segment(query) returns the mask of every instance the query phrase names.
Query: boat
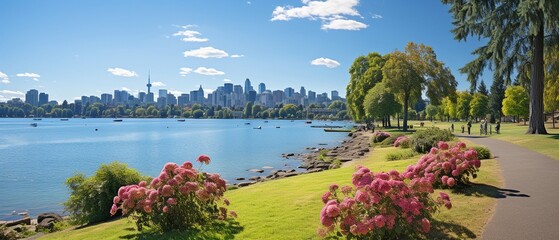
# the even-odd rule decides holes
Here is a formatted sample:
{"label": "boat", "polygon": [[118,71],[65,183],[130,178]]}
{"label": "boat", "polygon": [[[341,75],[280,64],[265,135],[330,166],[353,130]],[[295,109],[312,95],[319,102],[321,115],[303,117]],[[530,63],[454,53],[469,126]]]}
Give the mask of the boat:
{"label": "boat", "polygon": [[86,117],[82,117],[81,119],[86,119]]}
{"label": "boat", "polygon": [[36,127],[39,125],[36,123],[31,123],[30,126],[32,127]]}
{"label": "boat", "polygon": [[304,123],[308,124],[312,124],[312,121],[307,121]]}
{"label": "boat", "polygon": [[264,120],[264,123],[268,123],[267,119],[265,122]]}
{"label": "boat", "polygon": [[280,128],[280,126],[276,126],[276,128]]}
{"label": "boat", "polygon": [[244,124],[246,125],[250,125],[250,123],[248,122],[246,123]]}
{"label": "boat", "polygon": [[338,129],[328,128],[324,128],[324,131],[327,132],[350,132],[353,130],[349,129]]}
{"label": "boat", "polygon": [[185,122],[185,119],[179,119],[176,121],[181,122]]}
{"label": "boat", "polygon": [[68,121],[70,119],[66,118],[62,118],[62,119],[59,120],[61,121]]}
{"label": "boat", "polygon": [[343,128],[343,126],[331,125],[313,125],[310,127],[315,128]]}
{"label": "boat", "polygon": [[113,122],[121,122],[124,120],[120,119],[114,119]]}
{"label": "boat", "polygon": [[260,126],[256,127],[253,129],[262,129],[262,127]]}
{"label": "boat", "polygon": [[33,118],[33,120],[39,121],[43,119],[41,118]]}

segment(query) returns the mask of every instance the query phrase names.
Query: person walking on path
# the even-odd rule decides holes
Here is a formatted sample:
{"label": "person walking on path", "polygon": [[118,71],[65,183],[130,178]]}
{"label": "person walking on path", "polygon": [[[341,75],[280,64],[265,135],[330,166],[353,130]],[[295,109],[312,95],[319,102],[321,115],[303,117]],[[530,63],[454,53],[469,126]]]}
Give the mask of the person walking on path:
{"label": "person walking on path", "polygon": [[559,174],[559,161],[517,145],[504,141],[486,137],[474,137],[462,136],[475,143],[489,148],[499,164],[504,182],[503,188],[496,188],[493,197],[497,198],[496,208],[493,217],[488,221],[482,234],[479,238],[486,239],[559,239],[559,192],[557,188],[557,182],[552,180],[557,178]]}
{"label": "person walking on path", "polygon": [[472,125],[471,120],[469,120],[467,124],[468,134],[469,136],[471,134],[470,129],[471,131],[471,127]]}
{"label": "person walking on path", "polygon": [[488,133],[488,126],[487,128],[488,122],[486,117],[484,120],[484,132],[486,136]]}

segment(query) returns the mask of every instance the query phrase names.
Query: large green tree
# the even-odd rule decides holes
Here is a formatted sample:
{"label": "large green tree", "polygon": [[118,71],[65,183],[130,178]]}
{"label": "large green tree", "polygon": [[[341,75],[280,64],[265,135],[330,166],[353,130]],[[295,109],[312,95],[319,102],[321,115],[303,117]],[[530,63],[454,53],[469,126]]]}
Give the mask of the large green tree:
{"label": "large green tree", "polygon": [[392,115],[399,113],[403,106],[396,100],[394,94],[390,93],[383,83],[378,83],[371,89],[370,89],[365,97],[364,103],[366,118],[371,120],[376,119],[382,119],[383,126],[386,126],[386,119]]}
{"label": "large green tree", "polygon": [[503,114],[502,113],[502,104],[504,97],[506,88],[504,84],[504,80],[501,78],[495,78],[492,84],[490,89],[489,102],[489,106],[491,113],[492,111],[493,116],[500,118]]}
{"label": "large green tree", "polygon": [[470,115],[477,118],[478,117],[483,118],[489,111],[489,107],[488,109],[489,104],[489,100],[487,96],[479,92],[474,94],[471,102],[470,103]]}
{"label": "large green tree", "polygon": [[490,67],[495,73],[498,78],[504,78],[509,85],[511,81],[511,75],[516,74],[518,78],[530,77],[530,123],[527,134],[547,134],[544,124],[544,106],[543,102],[544,82],[544,46],[557,45],[559,41],[559,1],[553,0],[442,0],[443,3],[451,5],[450,12],[453,16],[455,27],[452,31],[458,40],[466,40],[468,36],[476,36],[487,39],[487,44],[477,49],[473,53],[478,57],[464,66],[460,71],[468,74],[468,78],[474,90],[480,76],[486,67]]}
{"label": "large green tree", "polygon": [[364,121],[365,113],[363,102],[368,91],[373,88],[375,84],[381,82],[383,77],[382,68],[384,66],[387,57],[375,52],[369,54],[366,56],[360,56],[355,59],[349,70],[350,76],[350,81],[346,88],[347,108],[348,106],[349,115],[357,122]]}
{"label": "large green tree", "polygon": [[552,114],[553,120],[553,128],[555,128],[555,112],[559,107],[559,46],[555,46],[551,51],[546,52],[545,57],[545,66],[546,72],[545,79],[544,102],[544,107],[545,111]]}
{"label": "large green tree", "polygon": [[470,101],[471,103],[473,97],[470,93],[466,91],[461,91],[463,92],[458,92],[457,97],[456,113],[457,117],[464,120],[468,120],[470,115]]}
{"label": "large green tree", "polygon": [[407,123],[408,107],[421,96],[422,91],[426,89],[426,94],[434,105],[439,105],[443,97],[455,94],[457,83],[452,74],[449,68],[445,67],[443,63],[437,60],[436,55],[431,47],[421,44],[416,44],[412,42],[407,44],[404,52],[396,51],[391,53],[389,58],[383,68],[383,82],[390,91],[395,94],[403,105],[403,130],[407,131]]}
{"label": "large green tree", "polygon": [[509,86],[505,92],[505,97],[503,101],[503,108],[502,110],[505,115],[512,116],[518,116],[526,118],[529,112],[529,101],[528,92],[521,86]]}

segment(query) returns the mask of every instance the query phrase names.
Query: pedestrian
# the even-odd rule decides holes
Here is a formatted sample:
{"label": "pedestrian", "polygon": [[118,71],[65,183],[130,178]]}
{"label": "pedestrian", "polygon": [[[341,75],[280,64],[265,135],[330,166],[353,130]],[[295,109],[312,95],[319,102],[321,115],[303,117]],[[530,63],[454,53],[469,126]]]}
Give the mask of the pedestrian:
{"label": "pedestrian", "polygon": [[451,132],[454,132],[454,124],[452,122],[451,127]]}
{"label": "pedestrian", "polygon": [[471,133],[471,128],[472,124],[470,119],[467,124],[468,134],[469,136]]}
{"label": "pedestrian", "polygon": [[487,118],[485,118],[484,123],[484,132],[486,136],[488,133],[488,129],[487,125],[488,127],[488,122]]}
{"label": "pedestrian", "polygon": [[465,131],[465,127],[463,124],[461,127],[461,133],[464,133]]}
{"label": "pedestrian", "polygon": [[495,129],[497,134],[499,134],[500,130],[500,121],[497,121]]}

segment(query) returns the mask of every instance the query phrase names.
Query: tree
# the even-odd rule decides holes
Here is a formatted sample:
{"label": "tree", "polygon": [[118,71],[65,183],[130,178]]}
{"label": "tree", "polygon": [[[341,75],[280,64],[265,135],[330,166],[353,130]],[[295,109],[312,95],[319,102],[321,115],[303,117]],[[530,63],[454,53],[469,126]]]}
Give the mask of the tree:
{"label": "tree", "polygon": [[503,114],[502,113],[502,104],[505,94],[505,89],[504,80],[501,78],[495,78],[492,84],[490,89],[491,93],[489,96],[489,106],[490,110],[495,117],[496,115],[499,119]]}
{"label": "tree", "polygon": [[243,114],[244,118],[250,118],[252,116],[252,112],[253,104],[252,102],[247,102],[245,106]]}
{"label": "tree", "polygon": [[[461,69],[461,73],[466,73],[473,89],[475,89],[476,84],[484,69],[488,66],[493,70],[496,78],[503,78],[509,85],[511,81],[511,75],[515,73],[520,81],[530,75],[530,105],[529,110],[530,124],[526,134],[547,134],[544,124],[543,98],[544,84],[544,63],[543,58],[545,45],[559,45],[559,0],[496,0],[492,1],[478,0],[442,0],[443,3],[451,5],[450,12],[453,16],[455,27],[452,31],[457,40],[466,40],[468,36],[476,36],[488,39],[487,44],[473,51],[477,58],[467,64]],[[545,44],[544,35],[551,36]]]}
{"label": "tree", "polygon": [[145,113],[146,115],[146,110],[144,108],[140,107],[138,107],[137,109],[136,107],[135,113],[135,117],[144,117]]}
{"label": "tree", "polygon": [[285,118],[292,117],[296,116],[297,112],[297,106],[293,104],[286,104],[280,109],[279,114],[282,118]]}
{"label": "tree", "polygon": [[478,117],[483,118],[489,111],[488,105],[489,101],[487,96],[479,92],[474,94],[471,102],[470,103],[470,115],[477,118]]}
{"label": "tree", "polygon": [[262,105],[255,105],[253,106],[252,107],[252,115],[255,117],[259,117],[261,112],[263,111],[263,109]]}
{"label": "tree", "polygon": [[[397,113],[401,110],[402,106],[396,99],[395,95],[389,92],[384,83],[377,83],[373,88],[369,90],[364,100],[365,114],[366,119],[374,120],[375,119],[382,119],[383,126],[386,126],[388,117]],[[367,124],[371,124],[368,120]]]}
{"label": "tree", "polygon": [[350,76],[350,81],[346,88],[347,107],[350,115],[354,121],[359,122],[364,121],[365,113],[363,102],[368,91],[377,83],[381,82],[383,77],[382,69],[386,61],[387,57],[375,52],[369,54],[366,56],[360,56],[355,59],[349,70]]}
{"label": "tree", "polygon": [[452,117],[452,119],[456,119],[457,117],[457,104],[455,99],[454,101],[449,97],[448,96],[444,98],[443,99],[441,103],[441,112],[443,112],[445,117],[447,117],[447,119],[449,122]]}
{"label": "tree", "polygon": [[502,110],[505,115],[511,116],[518,116],[526,118],[529,113],[529,99],[527,91],[521,86],[509,86],[505,92],[505,97],[503,101],[503,108]]}
{"label": "tree", "polygon": [[553,128],[555,128],[555,112],[559,107],[559,46],[555,46],[554,48],[549,51],[545,54],[545,66],[546,72],[545,79],[544,102],[544,110],[547,112],[552,114],[553,121]]}
{"label": "tree", "polygon": [[427,118],[428,116],[430,119],[430,121],[433,121],[433,117],[437,116],[439,114],[440,108],[437,106],[430,104],[426,107]]}
{"label": "tree", "polygon": [[328,107],[328,109],[334,109],[345,110],[346,108],[346,104],[340,100],[334,100],[336,101],[332,101]]}
{"label": "tree", "polygon": [[194,110],[192,113],[193,118],[194,118],[198,119],[203,117],[204,113],[204,111],[200,109],[196,109],[198,110]]}
{"label": "tree", "polygon": [[419,113],[420,112],[424,110],[425,110],[427,104],[426,104],[425,100],[421,97],[416,101],[416,103],[414,107],[415,111]]}
{"label": "tree", "polygon": [[[45,110],[41,107],[39,107],[35,109],[35,115],[38,117],[43,117],[45,114]],[[0,115],[1,117],[1,113]]]}
{"label": "tree", "polygon": [[466,91],[461,91],[463,92],[458,92],[457,97],[456,113],[458,118],[465,120],[468,120],[470,115],[470,101],[471,103],[473,97],[470,93]]}
{"label": "tree", "polygon": [[457,83],[452,74],[449,68],[445,67],[444,64],[436,59],[436,55],[431,47],[421,44],[416,44],[411,42],[406,45],[405,52],[394,51],[390,55],[382,70],[383,74],[383,82],[398,98],[403,105],[404,109],[403,118],[403,130],[407,131],[408,106],[414,103],[411,101],[418,99],[421,95],[422,90],[426,89],[426,94],[434,105],[439,105],[442,97],[455,94]]}
{"label": "tree", "polygon": [[482,94],[486,96],[488,96],[489,92],[488,93],[487,87],[484,82],[483,80],[482,80],[479,87],[478,86],[478,90],[477,92]]}

